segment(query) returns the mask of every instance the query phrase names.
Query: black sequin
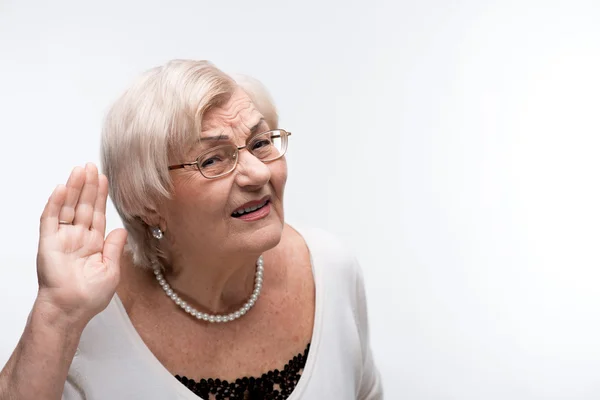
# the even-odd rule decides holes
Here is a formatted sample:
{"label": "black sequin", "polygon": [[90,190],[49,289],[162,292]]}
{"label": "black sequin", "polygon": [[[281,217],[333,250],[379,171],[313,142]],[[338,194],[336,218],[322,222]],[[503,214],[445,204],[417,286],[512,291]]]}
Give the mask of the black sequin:
{"label": "black sequin", "polygon": [[276,369],[268,372],[259,377],[244,377],[231,382],[224,380],[208,378],[202,378],[197,382],[184,376],[174,375],[182,384],[189,388],[192,392],[206,400],[283,400],[287,399],[294,389],[300,379],[301,374],[305,366],[310,347],[310,342],[303,353],[300,353],[291,360],[280,370]]}

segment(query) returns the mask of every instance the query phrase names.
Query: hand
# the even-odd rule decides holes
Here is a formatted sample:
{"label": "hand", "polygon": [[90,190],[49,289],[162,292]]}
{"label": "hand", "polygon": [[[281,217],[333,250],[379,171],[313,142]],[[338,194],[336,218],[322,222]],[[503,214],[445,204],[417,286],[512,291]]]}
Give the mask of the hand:
{"label": "hand", "polygon": [[106,204],[108,193],[108,181],[104,175],[99,175],[95,165],[90,163],[83,168],[77,166],[72,172],[66,184],[57,186],[47,202],[40,220],[40,236],[37,259],[37,267],[39,286],[38,300],[57,309],[72,321],[87,324],[92,317],[106,308],[114,294],[119,281],[120,271],[120,261],[127,236],[125,229],[116,229],[105,238],[106,214]]}

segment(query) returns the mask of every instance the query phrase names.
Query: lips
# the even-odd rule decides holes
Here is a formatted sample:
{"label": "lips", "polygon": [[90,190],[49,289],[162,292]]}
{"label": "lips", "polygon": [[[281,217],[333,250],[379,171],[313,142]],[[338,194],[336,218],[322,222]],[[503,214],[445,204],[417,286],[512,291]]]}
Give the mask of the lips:
{"label": "lips", "polygon": [[231,215],[233,217],[238,218],[244,215],[249,214],[261,209],[270,203],[270,196],[267,196],[260,200],[252,201],[247,203],[235,210]]}

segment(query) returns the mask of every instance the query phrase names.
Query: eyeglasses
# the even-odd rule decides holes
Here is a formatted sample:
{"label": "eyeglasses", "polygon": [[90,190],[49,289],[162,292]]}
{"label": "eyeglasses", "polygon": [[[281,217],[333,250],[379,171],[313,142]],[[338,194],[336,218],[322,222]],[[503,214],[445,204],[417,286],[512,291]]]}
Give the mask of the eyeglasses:
{"label": "eyeglasses", "polygon": [[194,162],[173,165],[168,167],[169,170],[181,169],[187,166],[195,166],[205,178],[212,179],[219,178],[232,172],[236,167],[238,162],[240,150],[246,149],[253,155],[264,163],[272,162],[282,157],[286,152],[288,144],[288,137],[292,134],[282,129],[277,129],[255,135],[249,138],[245,146],[237,146],[233,144],[229,144],[217,146],[199,155]]}

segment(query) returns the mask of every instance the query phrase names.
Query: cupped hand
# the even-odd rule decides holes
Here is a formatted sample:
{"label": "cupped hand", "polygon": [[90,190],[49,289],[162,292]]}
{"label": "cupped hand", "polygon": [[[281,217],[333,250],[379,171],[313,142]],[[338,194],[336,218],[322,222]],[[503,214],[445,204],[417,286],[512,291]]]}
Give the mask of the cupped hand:
{"label": "cupped hand", "polygon": [[40,220],[40,235],[37,259],[37,267],[39,286],[38,300],[50,305],[76,321],[85,323],[107,306],[115,292],[119,281],[120,271],[120,261],[127,236],[125,229],[114,229],[105,239],[106,217],[106,204],[108,193],[108,183],[105,175],[99,175],[95,165],[90,163],[83,168],[77,166],[72,172],[66,184],[57,186],[47,202]]}

